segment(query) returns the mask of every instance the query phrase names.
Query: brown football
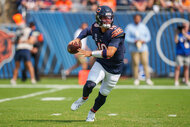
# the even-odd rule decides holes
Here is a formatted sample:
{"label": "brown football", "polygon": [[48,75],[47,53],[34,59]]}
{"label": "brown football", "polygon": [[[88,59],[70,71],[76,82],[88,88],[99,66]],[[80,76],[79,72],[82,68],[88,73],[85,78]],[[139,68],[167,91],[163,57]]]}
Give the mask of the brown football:
{"label": "brown football", "polygon": [[68,44],[67,48],[68,52],[72,54],[76,54],[77,53],[79,48],[81,48],[82,45],[81,42],[77,43],[78,42],[73,42],[72,44]]}

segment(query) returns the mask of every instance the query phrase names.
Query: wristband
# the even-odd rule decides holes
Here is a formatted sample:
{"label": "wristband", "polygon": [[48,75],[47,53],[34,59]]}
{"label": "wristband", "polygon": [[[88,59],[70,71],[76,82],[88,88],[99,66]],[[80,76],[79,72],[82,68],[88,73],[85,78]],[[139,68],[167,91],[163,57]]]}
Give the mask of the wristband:
{"label": "wristband", "polygon": [[103,58],[107,58],[107,51],[108,50],[104,49],[102,54]]}
{"label": "wristband", "polygon": [[96,57],[97,58],[103,58],[102,53],[104,51],[100,50],[94,50],[96,51],[92,51],[92,56]]}

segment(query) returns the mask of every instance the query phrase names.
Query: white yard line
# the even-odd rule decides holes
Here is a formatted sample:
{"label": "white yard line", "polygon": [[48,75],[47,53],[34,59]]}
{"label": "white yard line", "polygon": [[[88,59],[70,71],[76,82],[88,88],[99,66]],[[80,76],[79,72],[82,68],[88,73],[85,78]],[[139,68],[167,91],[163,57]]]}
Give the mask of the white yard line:
{"label": "white yard line", "polygon": [[[72,85],[62,85],[58,84],[48,85],[43,84],[45,85],[27,85],[29,84],[23,85],[16,85],[14,86],[6,84],[2,84],[4,85],[0,85],[0,88],[49,88],[64,89],[79,89],[83,88],[83,86],[74,84]],[[115,85],[117,86],[113,89],[190,89],[190,87],[188,86],[178,86],[180,87],[172,86],[168,86],[158,85],[154,86],[142,85],[137,86],[131,85]],[[100,88],[100,85],[98,85],[94,88]]]}
{"label": "white yard line", "polygon": [[[56,84],[52,85],[19,85],[11,86],[13,85],[3,84],[5,85],[0,85],[0,88],[52,88],[52,89],[44,91],[37,92],[21,96],[17,97],[8,98],[2,99],[0,99],[0,103],[13,100],[23,99],[32,97],[44,94],[56,92],[64,89],[81,89],[84,87],[80,85],[60,85]],[[190,89],[190,87],[186,86],[181,86],[177,87],[173,86],[160,86],[162,85],[156,86],[152,86],[142,85],[138,86],[130,85],[118,85],[113,89],[159,89],[157,90],[162,89]],[[100,85],[99,85],[94,88],[100,88]]]}
{"label": "white yard line", "polygon": [[32,97],[44,94],[56,92],[61,90],[63,89],[49,89],[51,90],[42,91],[29,94],[17,97],[8,98],[2,99],[0,99],[0,103],[13,100],[23,99]]}

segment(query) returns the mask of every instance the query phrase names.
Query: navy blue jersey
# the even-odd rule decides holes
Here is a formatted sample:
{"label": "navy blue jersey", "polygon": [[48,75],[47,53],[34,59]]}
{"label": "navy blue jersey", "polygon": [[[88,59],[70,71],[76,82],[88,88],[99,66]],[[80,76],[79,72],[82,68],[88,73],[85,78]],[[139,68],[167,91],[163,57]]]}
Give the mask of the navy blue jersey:
{"label": "navy blue jersey", "polygon": [[79,38],[81,39],[87,37],[85,36],[91,35],[93,39],[94,39],[99,50],[107,49],[109,45],[110,46],[113,46],[117,48],[117,50],[114,55],[114,56],[108,59],[104,58],[97,58],[96,61],[100,63],[104,68],[107,72],[114,74],[119,74],[122,72],[122,68],[124,56],[125,51],[124,40],[124,35],[125,35],[123,31],[120,27],[114,25],[110,28],[104,33],[102,33],[101,29],[97,23],[93,23],[91,27],[89,27],[82,31],[78,37]]}

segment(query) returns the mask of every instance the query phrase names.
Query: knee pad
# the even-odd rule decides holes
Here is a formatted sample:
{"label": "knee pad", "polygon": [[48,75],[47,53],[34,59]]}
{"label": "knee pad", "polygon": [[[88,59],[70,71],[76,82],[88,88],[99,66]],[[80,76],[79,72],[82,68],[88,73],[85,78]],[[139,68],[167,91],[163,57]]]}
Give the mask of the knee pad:
{"label": "knee pad", "polygon": [[91,81],[87,81],[83,88],[83,97],[88,97],[90,93],[91,93],[93,89],[96,85],[97,84]]}
{"label": "knee pad", "polygon": [[84,87],[84,88],[89,89],[93,89],[96,85],[97,84],[91,81],[87,81]]}

